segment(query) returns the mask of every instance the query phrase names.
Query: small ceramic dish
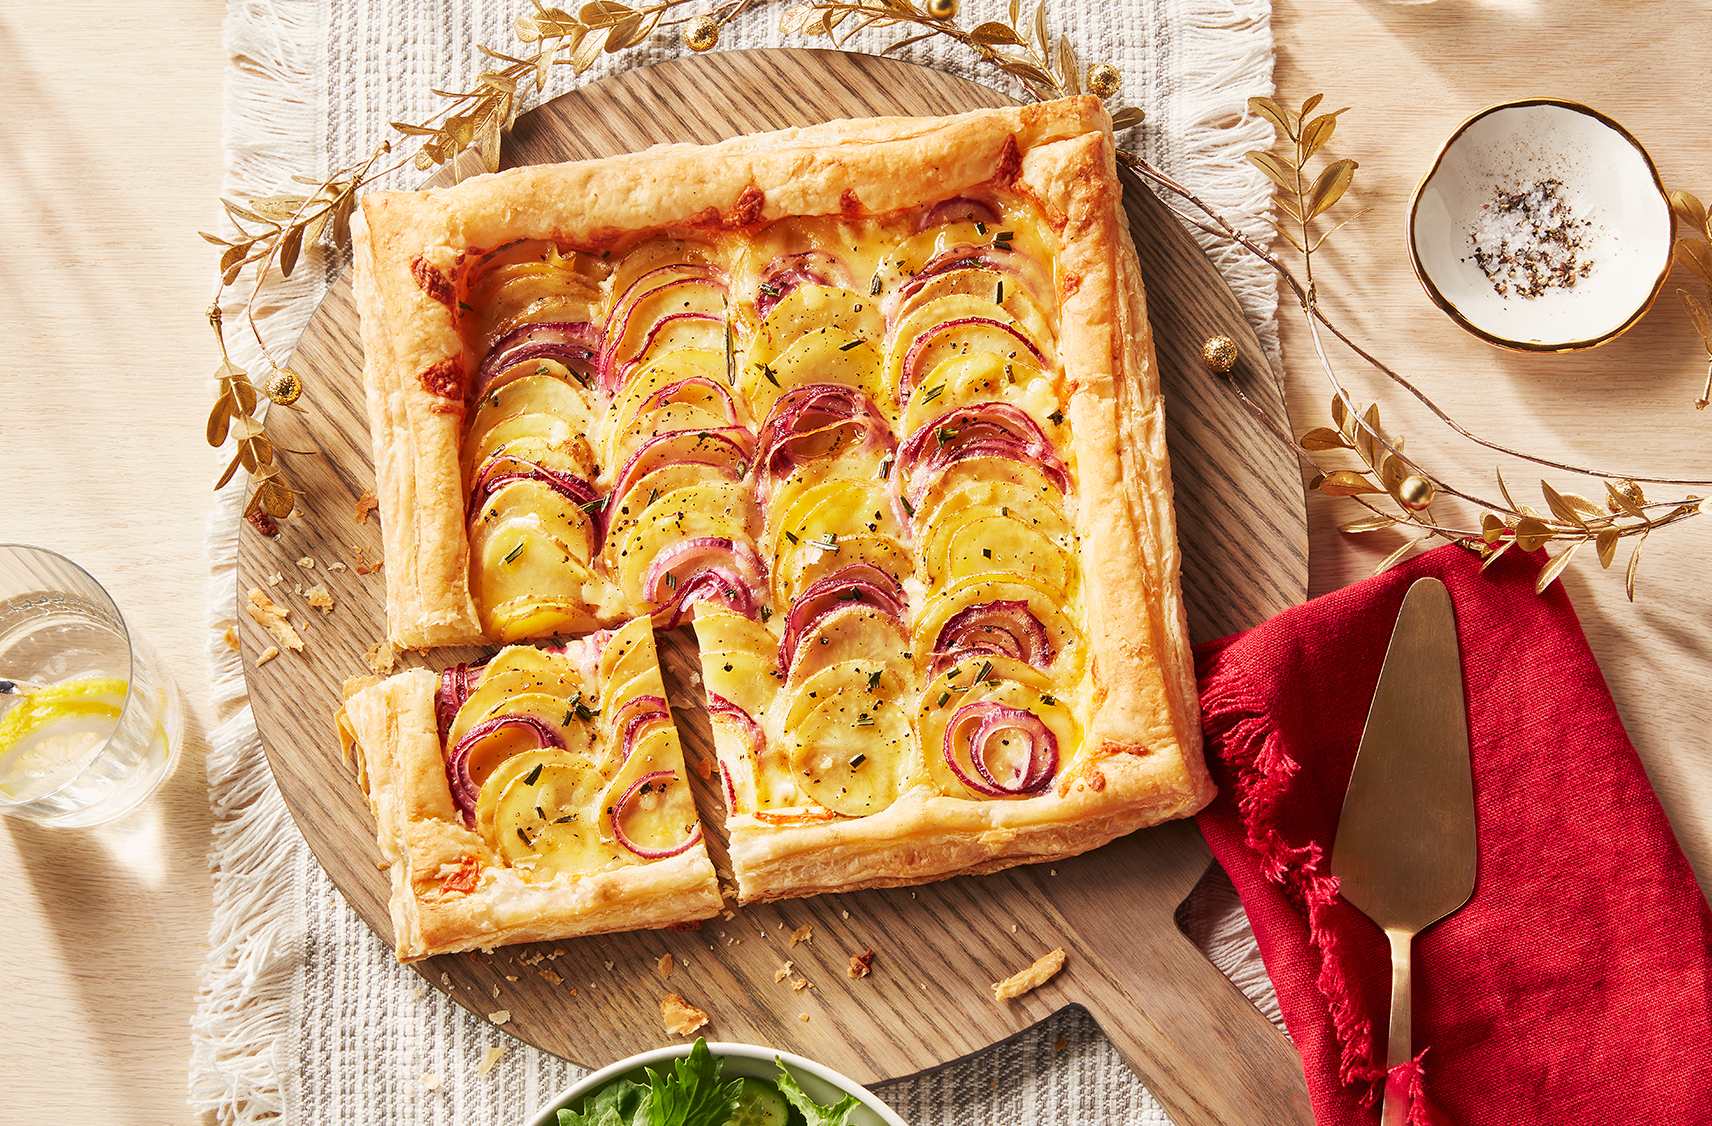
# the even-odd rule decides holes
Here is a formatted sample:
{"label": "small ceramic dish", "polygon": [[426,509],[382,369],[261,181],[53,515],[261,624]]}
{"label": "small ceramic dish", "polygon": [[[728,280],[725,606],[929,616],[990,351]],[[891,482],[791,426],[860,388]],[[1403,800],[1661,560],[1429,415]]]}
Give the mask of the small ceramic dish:
{"label": "small ceramic dish", "polygon": [[[848,1095],[855,1095],[861,1103],[850,1112],[849,1126],[908,1126],[903,1120],[867,1089],[828,1067],[796,1055],[756,1045],[710,1042],[708,1048],[712,1055],[723,1062],[723,1080],[746,1077],[777,1081],[780,1062],[787,1068],[804,1093],[823,1105],[833,1105]],[[636,1082],[646,1082],[644,1069],[667,1070],[678,1059],[688,1055],[693,1045],[685,1044],[646,1051],[597,1070],[553,1098],[526,1126],[557,1126],[557,1111],[562,1108],[578,1109],[583,1098],[616,1079],[627,1076]]]}
{"label": "small ceramic dish", "polygon": [[1413,267],[1431,299],[1466,330],[1499,346],[1525,351],[1558,352],[1591,348],[1614,338],[1635,323],[1660,291],[1670,270],[1675,223],[1663,184],[1647,152],[1622,126],[1592,109],[1567,101],[1537,98],[1501,104],[1482,111],[1455,129],[1413,194],[1407,214],[1407,235]]}

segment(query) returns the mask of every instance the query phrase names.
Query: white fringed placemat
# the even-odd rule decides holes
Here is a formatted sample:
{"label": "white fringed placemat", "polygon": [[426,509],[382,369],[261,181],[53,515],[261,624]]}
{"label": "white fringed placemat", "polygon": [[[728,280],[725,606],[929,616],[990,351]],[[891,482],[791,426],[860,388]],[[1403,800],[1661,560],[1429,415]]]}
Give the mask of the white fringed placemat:
{"label": "white fringed placemat", "polygon": [[[240,661],[223,639],[237,615],[235,575],[241,489],[224,489],[208,523],[210,658],[216,708],[230,718],[212,734],[207,770],[216,820],[210,856],[214,879],[214,919],[192,1036],[189,1102],[224,1123],[281,1123],[290,1126],[490,1126],[520,1124],[583,1070],[522,1044],[428,988],[359,920],[312,858],[271,779],[247,704]],[[318,177],[367,157],[395,121],[425,121],[439,106],[432,90],[466,89],[484,63],[477,46],[517,49],[511,21],[532,8],[527,0],[230,0],[226,28],[225,142],[228,162],[223,194],[237,200],[290,192],[292,175]],[[1272,41],[1268,0],[1060,0],[1048,14],[1054,31],[1068,35],[1086,62],[1109,61],[1123,74],[1122,103],[1143,108],[1148,120],[1127,139],[1140,154],[1176,176],[1246,230],[1261,233],[1270,188],[1242,153],[1271,143],[1270,128],[1244,113],[1248,96],[1271,92]],[[999,1122],[1070,1122],[1116,1126],[1170,1121],[1089,1017],[1071,1008],[1005,1044],[932,1073],[885,1084],[878,1091],[905,1119],[920,1126]],[[1269,987],[1227,882],[1193,899],[1185,927],[1245,992],[1266,1007]],[[304,328],[340,263],[327,261],[265,291],[255,313],[272,346],[283,356]],[[1275,357],[1276,288],[1269,270],[1240,252],[1212,246],[1214,258]],[[720,50],[826,44],[780,35],[776,3],[758,6],[721,31]],[[932,41],[898,56],[1021,94],[950,41]],[[582,81],[683,53],[670,34],[601,61]],[[1005,0],[965,0],[960,24],[1005,18]],[[237,363],[252,372],[264,366],[248,333],[227,333]],[[876,52],[901,31],[858,36],[850,48]],[[568,90],[569,69],[560,67],[545,98]],[[409,187],[420,177],[407,167],[385,186]]]}

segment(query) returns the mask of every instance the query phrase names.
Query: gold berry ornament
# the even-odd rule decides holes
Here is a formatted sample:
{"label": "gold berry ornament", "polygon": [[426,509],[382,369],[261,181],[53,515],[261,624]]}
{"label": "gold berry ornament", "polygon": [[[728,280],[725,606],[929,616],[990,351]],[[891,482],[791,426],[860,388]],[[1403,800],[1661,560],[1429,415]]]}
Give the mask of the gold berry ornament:
{"label": "gold berry ornament", "polygon": [[1108,63],[1098,63],[1089,68],[1086,80],[1088,91],[1103,99],[1108,98],[1117,93],[1121,86],[1122,76],[1116,67]]}
{"label": "gold berry ornament", "polygon": [[288,406],[296,402],[302,393],[303,387],[300,377],[290,370],[281,368],[275,371],[264,383],[263,390],[268,399],[274,403],[283,406]]}
{"label": "gold berry ornament", "polygon": [[928,15],[937,20],[951,20],[958,12],[958,0],[927,0],[926,9]]}
{"label": "gold berry ornament", "polygon": [[1202,353],[1203,362],[1210,371],[1220,375],[1228,375],[1234,369],[1238,356],[1238,348],[1236,342],[1228,335],[1219,334],[1208,338],[1203,344]]}
{"label": "gold berry ornament", "polygon": [[1429,507],[1436,495],[1436,488],[1431,480],[1419,474],[1409,474],[1399,483],[1397,492],[1398,498],[1411,511],[1420,511]]}
{"label": "gold berry ornament", "polygon": [[691,50],[699,53],[709,51],[717,45],[719,37],[719,24],[713,17],[701,15],[692,19],[683,32],[684,41]]}

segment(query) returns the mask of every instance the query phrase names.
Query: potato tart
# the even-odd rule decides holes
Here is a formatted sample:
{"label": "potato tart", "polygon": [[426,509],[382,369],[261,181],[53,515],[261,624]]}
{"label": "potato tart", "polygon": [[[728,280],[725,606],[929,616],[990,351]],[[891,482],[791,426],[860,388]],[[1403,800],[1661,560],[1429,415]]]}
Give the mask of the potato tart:
{"label": "potato tart", "polygon": [[1159,380],[1105,112],[1086,98],[941,118],[848,121],[572,164],[522,167],[432,191],[367,195],[356,226],[356,279],[385,543],[389,632],[399,647],[564,639],[634,617],[695,630],[723,785],[723,824],[740,902],[921,881],[1079,853],[1141,826],[1193,813],[1210,798],[1182,600]]}

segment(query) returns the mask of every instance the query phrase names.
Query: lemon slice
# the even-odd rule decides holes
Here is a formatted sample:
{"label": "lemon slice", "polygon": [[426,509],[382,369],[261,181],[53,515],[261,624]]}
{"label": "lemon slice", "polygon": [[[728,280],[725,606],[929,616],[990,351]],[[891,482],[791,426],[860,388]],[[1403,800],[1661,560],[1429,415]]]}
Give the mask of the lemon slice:
{"label": "lemon slice", "polygon": [[120,678],[87,678],[60,683],[32,693],[0,717],[0,759],[4,760],[6,779],[0,783],[0,791],[19,800],[53,787],[54,779],[72,772],[111,735],[129,686]]}

